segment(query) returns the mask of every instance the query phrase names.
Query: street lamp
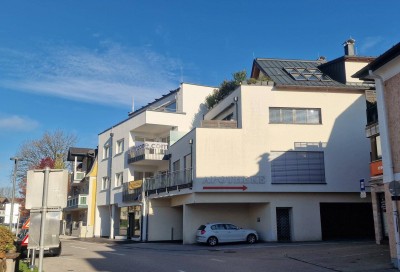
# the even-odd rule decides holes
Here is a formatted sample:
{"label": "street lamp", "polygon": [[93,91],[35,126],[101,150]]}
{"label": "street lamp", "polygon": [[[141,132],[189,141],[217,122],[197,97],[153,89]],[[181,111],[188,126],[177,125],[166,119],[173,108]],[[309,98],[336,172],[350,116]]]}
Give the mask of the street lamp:
{"label": "street lamp", "polygon": [[13,221],[14,205],[15,199],[15,195],[16,179],[17,173],[18,161],[21,161],[21,159],[17,157],[12,157],[9,159],[14,161],[14,168],[13,179],[12,196],[11,204],[10,219],[9,229],[12,231]]}
{"label": "street lamp", "polygon": [[236,117],[237,127],[238,129],[239,125],[239,121],[238,110],[238,99],[239,99],[236,95],[233,99],[235,104]]}

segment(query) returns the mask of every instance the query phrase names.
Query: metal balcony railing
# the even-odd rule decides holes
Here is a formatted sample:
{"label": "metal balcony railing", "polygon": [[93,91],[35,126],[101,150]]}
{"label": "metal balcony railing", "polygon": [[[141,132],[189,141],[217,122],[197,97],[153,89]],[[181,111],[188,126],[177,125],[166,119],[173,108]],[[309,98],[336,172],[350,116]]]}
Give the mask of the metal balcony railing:
{"label": "metal balcony railing", "polygon": [[138,161],[145,160],[163,160],[164,157],[168,148],[168,143],[162,142],[136,142],[136,146],[131,148],[129,151],[128,158],[128,163],[134,163]]}
{"label": "metal balcony railing", "polygon": [[154,177],[148,178],[145,179],[145,186],[144,190],[147,196],[155,193],[166,192],[177,190],[184,188],[191,188],[193,180],[193,168],[189,168],[184,170],[165,173],[166,174],[161,174]]}
{"label": "metal balcony railing", "polygon": [[140,197],[143,189],[143,187],[141,186],[137,188],[132,188],[134,189],[129,188],[130,186],[130,182],[128,182],[123,184],[123,192],[122,199],[123,197],[123,202],[138,201],[140,201]]}
{"label": "metal balcony railing", "polygon": [[67,208],[78,208],[76,207],[83,208],[87,208],[87,194],[79,194],[78,196],[72,197],[67,200]]}

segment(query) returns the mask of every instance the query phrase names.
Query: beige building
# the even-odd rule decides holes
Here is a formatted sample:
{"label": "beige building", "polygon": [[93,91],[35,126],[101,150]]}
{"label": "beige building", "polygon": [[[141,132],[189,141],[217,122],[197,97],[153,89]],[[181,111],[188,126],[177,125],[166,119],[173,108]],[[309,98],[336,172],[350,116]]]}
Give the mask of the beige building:
{"label": "beige building", "polygon": [[180,87],[159,98],[145,106],[129,114],[128,118],[115,125],[99,134],[99,148],[97,182],[97,203],[95,235],[113,238],[140,240],[147,240],[147,220],[142,216],[146,207],[143,202],[142,185],[144,179],[158,175],[163,175],[169,171],[169,162],[166,155],[166,151],[170,145],[174,143],[195,127],[199,126],[206,109],[204,103],[206,96],[212,92],[214,88],[185,83],[181,83]]}
{"label": "beige building", "polygon": [[185,243],[194,243],[196,230],[202,224],[215,221],[231,222],[240,226],[257,230],[262,241],[305,241],[350,238],[370,238],[374,235],[371,202],[370,197],[360,198],[360,179],[369,178],[369,142],[364,133],[366,119],[365,112],[366,108],[365,91],[372,86],[350,76],[366,65],[373,59],[354,55],[354,39],[345,43],[345,56],[328,62],[323,57],[316,61],[277,59],[254,59],[251,76],[258,82],[245,82],[204,115],[204,121],[168,148],[169,172],[145,179],[143,217],[146,222],[146,240],[181,240]]}
{"label": "beige building", "polygon": [[[376,90],[376,114],[371,114],[373,121],[371,125],[367,125],[367,134],[372,138],[371,143],[372,148],[371,153],[376,160],[371,163],[372,196],[374,211],[374,218],[376,238],[378,244],[387,236],[389,237],[391,257],[394,265],[400,268],[400,242],[398,228],[394,227],[399,224],[398,212],[399,206],[398,202],[400,191],[400,143],[398,135],[400,134],[400,124],[399,120],[400,112],[400,44],[397,44],[354,75],[357,78],[375,80]],[[379,116],[379,124],[376,118]]]}

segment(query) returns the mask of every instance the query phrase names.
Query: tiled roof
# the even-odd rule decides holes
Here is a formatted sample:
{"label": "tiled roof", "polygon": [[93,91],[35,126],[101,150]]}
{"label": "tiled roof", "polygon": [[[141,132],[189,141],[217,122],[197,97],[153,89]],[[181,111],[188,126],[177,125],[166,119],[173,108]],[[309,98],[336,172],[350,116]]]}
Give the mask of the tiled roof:
{"label": "tiled roof", "polygon": [[352,87],[336,81],[332,79],[326,74],[320,71],[326,80],[297,80],[288,73],[286,69],[291,68],[302,68],[319,69],[318,67],[326,61],[293,60],[281,59],[255,59],[254,64],[274,81],[276,86],[295,86],[322,87],[347,88]]}

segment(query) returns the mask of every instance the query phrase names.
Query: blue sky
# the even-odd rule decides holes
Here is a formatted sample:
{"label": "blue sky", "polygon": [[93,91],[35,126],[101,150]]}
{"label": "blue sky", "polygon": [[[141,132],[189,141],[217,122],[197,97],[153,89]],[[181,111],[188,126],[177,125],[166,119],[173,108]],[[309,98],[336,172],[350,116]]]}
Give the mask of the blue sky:
{"label": "blue sky", "polygon": [[98,133],[125,118],[130,110],[133,96],[136,109],[178,86],[181,81],[217,87],[222,80],[231,78],[233,72],[246,69],[249,75],[253,57],[291,58],[296,59],[316,59],[321,55],[330,60],[343,55],[343,42],[351,36],[356,40],[357,54],[368,56],[377,56],[400,41],[400,17],[398,13],[400,4],[397,0],[377,1],[367,0],[359,1],[337,0],[333,1],[315,0],[269,0],[237,1],[233,0],[197,1],[187,1],[87,0],[83,1],[71,0],[13,0],[0,3],[0,96],[0,187],[9,186],[13,162],[8,159],[15,154],[22,143],[27,140],[40,138],[44,131],[60,129],[76,134],[79,140],[76,146],[85,147],[96,147]]}

